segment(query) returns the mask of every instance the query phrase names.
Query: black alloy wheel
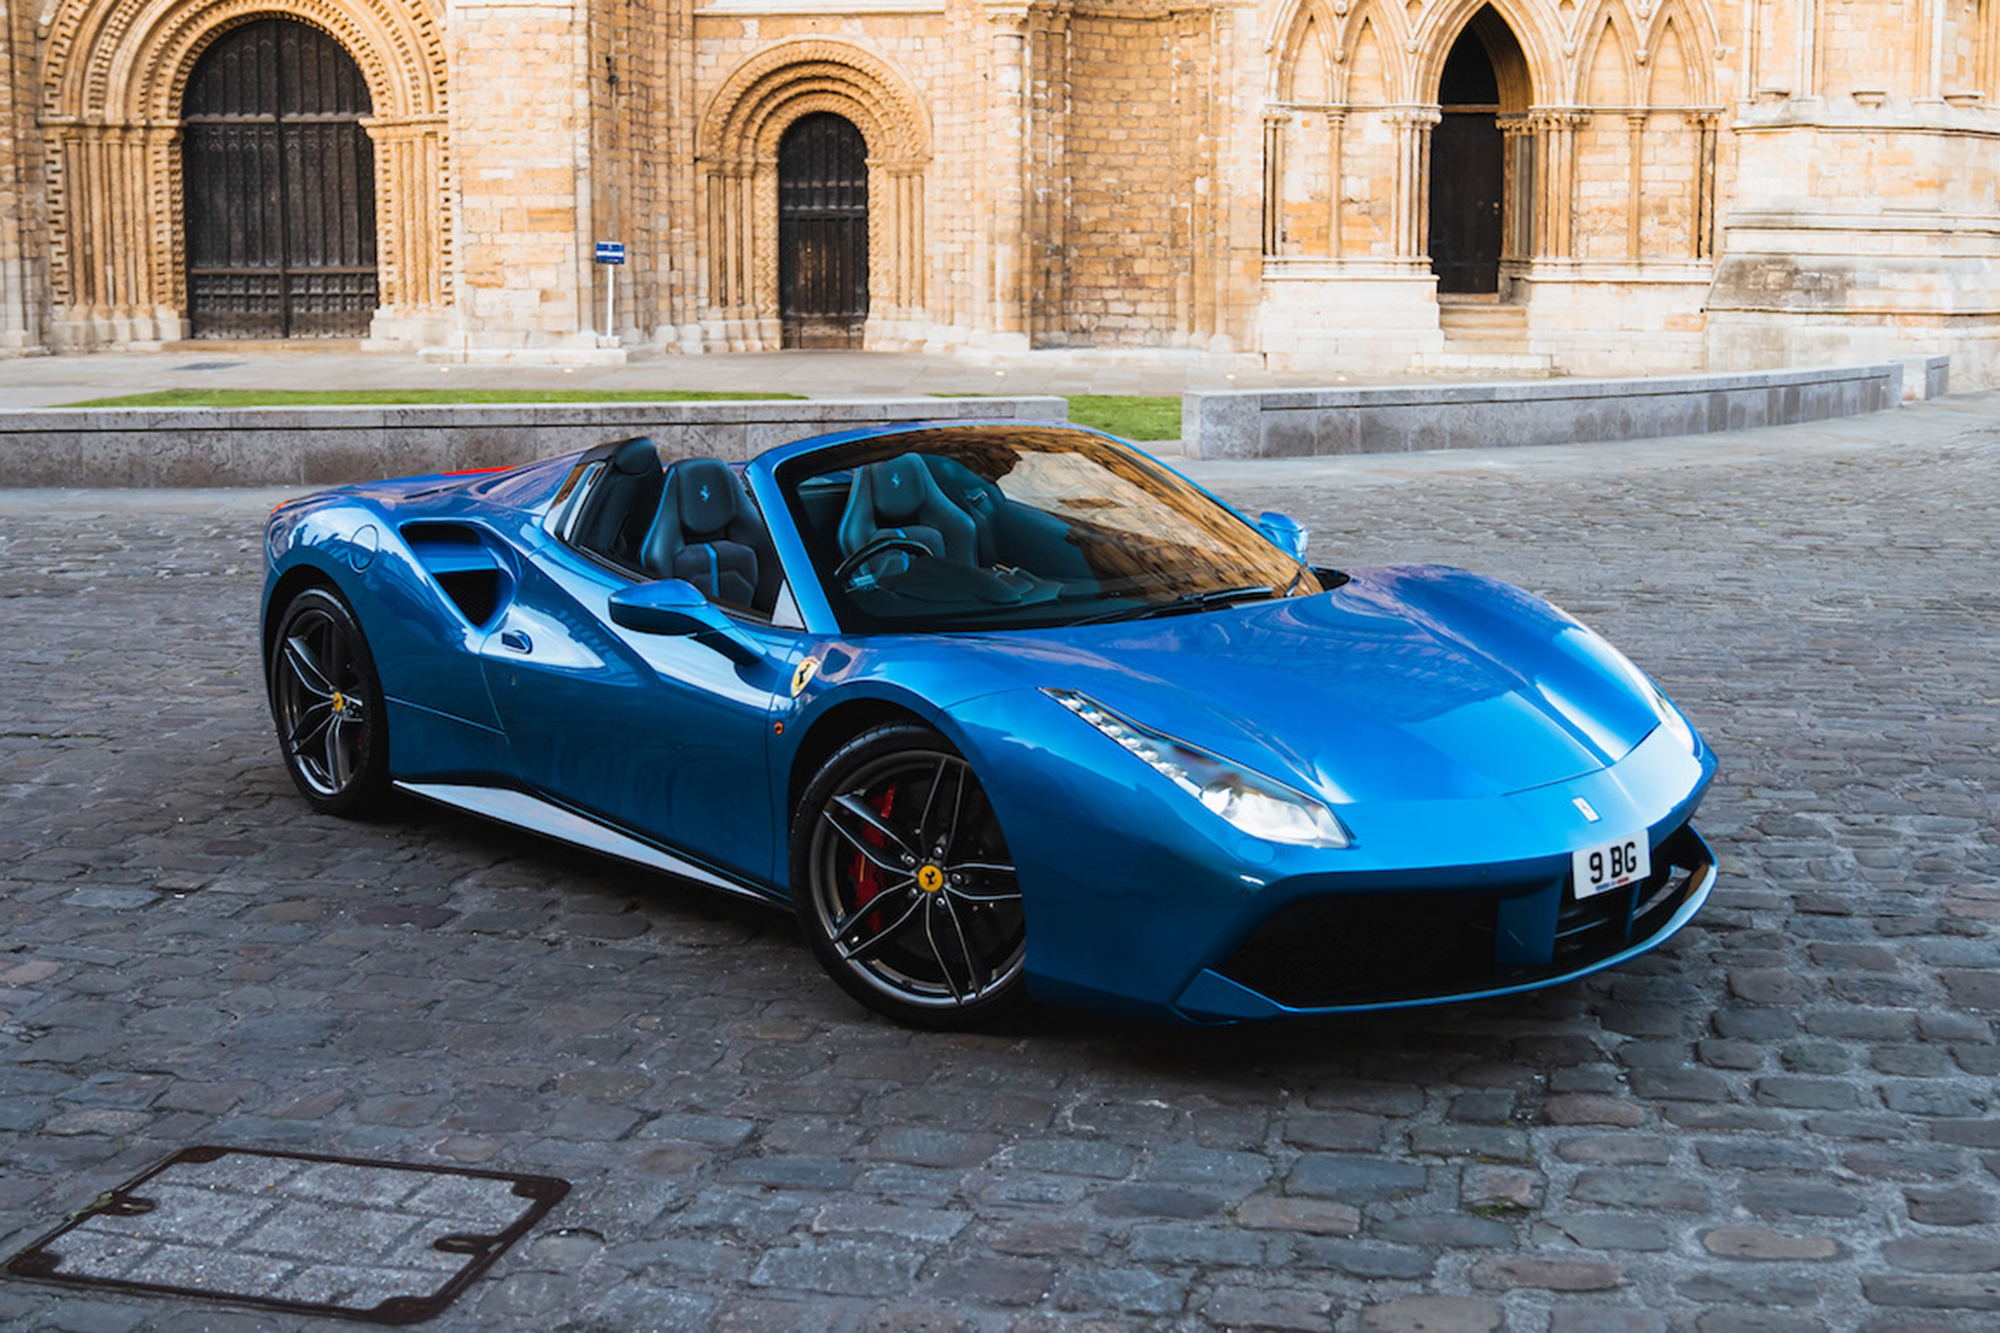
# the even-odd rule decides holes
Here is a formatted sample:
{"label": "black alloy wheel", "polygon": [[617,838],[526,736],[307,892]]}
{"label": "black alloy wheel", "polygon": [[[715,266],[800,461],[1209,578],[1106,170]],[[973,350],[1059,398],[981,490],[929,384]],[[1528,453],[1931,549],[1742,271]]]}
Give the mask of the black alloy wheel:
{"label": "black alloy wheel", "polygon": [[296,786],[316,810],[333,815],[356,815],[381,796],[387,785],[386,711],[380,683],[362,631],[345,603],[328,590],[312,589],[301,593],[287,606],[274,639],[268,670],[271,708],[285,764]]}
{"label": "black alloy wheel", "polygon": [[964,1028],[986,1023],[1024,1002],[1025,916],[1015,872],[991,804],[970,765],[934,730],[911,722],[877,726],[846,744],[827,761],[806,790],[793,828],[791,871],[796,914],[815,954],[836,982],[860,1003],[900,1022],[928,1028]]}

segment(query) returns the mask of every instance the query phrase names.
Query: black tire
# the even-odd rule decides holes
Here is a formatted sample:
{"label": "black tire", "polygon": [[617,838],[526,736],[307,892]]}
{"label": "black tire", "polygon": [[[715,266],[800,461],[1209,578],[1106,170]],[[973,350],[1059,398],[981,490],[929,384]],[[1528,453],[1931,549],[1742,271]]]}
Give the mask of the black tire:
{"label": "black tire", "polygon": [[911,722],[873,727],[831,755],[806,789],[791,831],[791,879],[797,918],[816,957],[839,985],[863,1005],[905,1024],[939,1030],[984,1025],[1024,1004],[1025,917],[1012,863],[990,803],[969,764],[934,730]]}
{"label": "black tire", "polygon": [[271,709],[285,765],[299,791],[318,812],[340,816],[356,816],[377,802],[388,788],[388,746],[385,704],[376,669],[362,631],[347,605],[331,591],[311,588],[295,596],[282,615],[267,668]]}

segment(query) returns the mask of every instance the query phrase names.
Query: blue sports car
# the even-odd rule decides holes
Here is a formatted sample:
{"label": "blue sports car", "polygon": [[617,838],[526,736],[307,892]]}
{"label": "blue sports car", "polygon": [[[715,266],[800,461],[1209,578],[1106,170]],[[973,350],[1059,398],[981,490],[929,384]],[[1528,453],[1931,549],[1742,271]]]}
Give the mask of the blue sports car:
{"label": "blue sports car", "polygon": [[896,1020],[938,1028],[988,1022],[1029,999],[1202,1024],[1502,995],[1581,977],[1656,947],[1696,914],[1714,883],[1713,857],[1690,823],[1716,760],[1673,703],[1614,647],[1559,610],[1512,586],[1441,566],[1337,570],[1308,564],[1299,525],[1277,514],[1253,523],[1129,445],[1080,428],[1006,422],[874,428],[785,444],[746,463],[662,458],[652,440],[632,439],[494,474],[428,476],[340,488],[283,505],[270,516],[262,629],[269,697],[284,761],[307,802],[326,814],[354,813],[392,788],[793,910],[817,958],[851,996]]}

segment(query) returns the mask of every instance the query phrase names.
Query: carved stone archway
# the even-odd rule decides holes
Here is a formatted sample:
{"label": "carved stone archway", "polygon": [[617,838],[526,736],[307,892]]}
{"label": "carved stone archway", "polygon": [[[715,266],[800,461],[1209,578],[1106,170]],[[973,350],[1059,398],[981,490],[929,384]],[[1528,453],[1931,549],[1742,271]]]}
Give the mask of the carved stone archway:
{"label": "carved stone archway", "polygon": [[728,76],[702,116],[697,152],[703,197],[703,249],[707,256],[702,317],[711,344],[733,350],[765,350],[780,347],[777,230],[778,144],[786,129],[806,115],[831,111],[859,129],[868,146],[868,235],[870,308],[864,345],[872,349],[898,349],[921,344],[927,323],[924,230],[925,175],[931,156],[929,117],[914,91],[885,61],[858,47],[828,39],[785,42],[750,57]]}
{"label": "carved stone archway", "polygon": [[357,61],[376,112],[362,123],[373,142],[381,294],[372,336],[391,339],[418,338],[442,321],[451,298],[448,257],[449,157],[445,118],[445,58],[437,23],[419,0],[66,0],[50,30],[41,102],[51,228],[52,340],[58,348],[166,340],[186,334],[180,113],[187,79],[200,55],[223,31],[258,18],[294,19],[327,32]]}

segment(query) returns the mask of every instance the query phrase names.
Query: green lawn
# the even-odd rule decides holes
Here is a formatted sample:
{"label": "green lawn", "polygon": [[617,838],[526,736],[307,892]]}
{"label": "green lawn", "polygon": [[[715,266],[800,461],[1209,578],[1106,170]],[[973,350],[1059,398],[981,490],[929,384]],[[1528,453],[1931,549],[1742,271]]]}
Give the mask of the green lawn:
{"label": "green lawn", "polygon": [[1178,440],[1182,430],[1182,402],[1177,396],[1095,395],[1073,395],[1068,398],[1070,421],[1136,441]]}
{"label": "green lawn", "polygon": [[[66,405],[83,408],[120,407],[250,407],[439,405],[497,403],[689,402],[800,399],[802,395],[778,393],[739,393],[654,390],[604,391],[600,390],[412,389],[320,391],[210,390],[181,389],[84,401]],[[1137,441],[1175,440],[1181,435],[1181,402],[1178,396],[1070,395],[1067,401],[1071,421]]]}
{"label": "green lawn", "polygon": [[765,400],[798,400],[803,394],[649,390],[607,391],[599,390],[397,389],[389,390],[304,391],[223,390],[174,390],[85,401],[66,405],[72,407],[240,407],[440,405],[496,403],[686,402]]}

